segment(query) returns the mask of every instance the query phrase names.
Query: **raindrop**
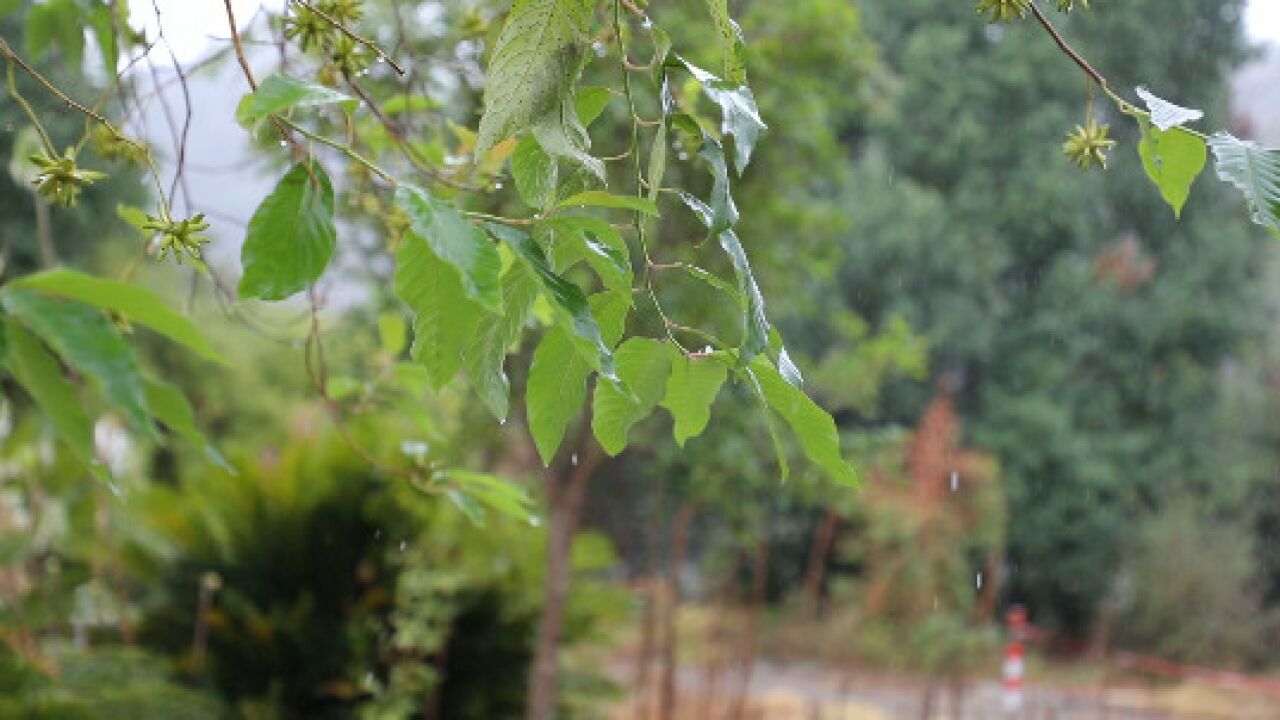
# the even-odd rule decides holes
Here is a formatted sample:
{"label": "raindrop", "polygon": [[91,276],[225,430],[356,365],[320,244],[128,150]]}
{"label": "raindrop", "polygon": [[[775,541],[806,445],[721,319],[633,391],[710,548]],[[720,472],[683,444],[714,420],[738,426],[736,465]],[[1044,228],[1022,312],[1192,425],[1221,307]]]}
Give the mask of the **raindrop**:
{"label": "raindrop", "polygon": [[598,57],[605,57],[606,49],[604,43],[600,41],[597,41],[592,44],[592,49]]}
{"label": "raindrop", "polygon": [[953,493],[958,491],[959,487],[959,476],[957,471],[952,470],[950,474],[950,488]]}
{"label": "raindrop", "polygon": [[385,61],[386,60],[382,57],[380,56],[376,58],[376,62],[380,64],[384,63]]}
{"label": "raindrop", "polygon": [[976,589],[981,589],[983,584],[983,577],[982,573],[978,573],[975,577],[975,581]]}
{"label": "raindrop", "polygon": [[279,141],[279,146],[282,147],[287,147],[288,144],[287,141],[283,139]]}
{"label": "raindrop", "polygon": [[530,526],[535,528],[540,527],[541,521],[539,517],[535,516],[530,516],[528,521]]}
{"label": "raindrop", "polygon": [[579,463],[579,458],[576,452],[571,455],[570,461],[572,466],[577,466]]}
{"label": "raindrop", "polygon": [[399,545],[399,551],[403,553],[405,550],[407,546],[407,541],[402,540]]}
{"label": "raindrop", "polygon": [[495,182],[493,186],[494,190],[502,190],[504,186],[505,185],[501,182]]}
{"label": "raindrop", "polygon": [[647,30],[651,30],[653,27],[653,23],[651,19],[645,16],[641,23],[641,27]]}
{"label": "raindrop", "polygon": [[499,424],[501,425],[505,425],[508,419],[504,417],[499,419]]}

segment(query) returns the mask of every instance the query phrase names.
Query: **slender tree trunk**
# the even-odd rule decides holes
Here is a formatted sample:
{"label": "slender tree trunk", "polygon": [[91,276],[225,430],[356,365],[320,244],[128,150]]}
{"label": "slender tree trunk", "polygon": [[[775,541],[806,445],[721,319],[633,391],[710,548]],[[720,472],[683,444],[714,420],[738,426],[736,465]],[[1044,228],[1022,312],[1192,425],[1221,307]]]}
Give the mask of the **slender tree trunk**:
{"label": "slender tree trunk", "polygon": [[821,612],[821,595],[828,562],[840,522],[840,516],[833,508],[827,508],[815,533],[811,546],[806,568],[805,591],[807,617],[811,620],[819,619]]}
{"label": "slender tree trunk", "polygon": [[654,642],[654,633],[658,612],[657,604],[659,600],[657,589],[656,573],[650,571],[643,582],[641,591],[644,601],[644,606],[641,617],[640,637],[633,684],[635,701],[635,720],[649,720],[649,671]]}
{"label": "slender tree trunk", "polygon": [[689,529],[695,516],[696,504],[687,500],[680,509],[674,522],[672,548],[663,587],[665,600],[663,622],[663,664],[660,688],[660,720],[673,720],[676,707],[676,694],[678,667],[678,615],[680,607],[679,573],[687,554]]}
{"label": "slender tree trunk", "polygon": [[548,512],[548,532],[544,589],[544,601],[538,624],[534,659],[529,681],[527,720],[554,720],[558,701],[558,653],[564,621],[564,612],[571,579],[570,551],[579,520],[589,478],[601,459],[600,449],[591,438],[589,423],[584,423],[569,466],[559,465],[546,473]]}

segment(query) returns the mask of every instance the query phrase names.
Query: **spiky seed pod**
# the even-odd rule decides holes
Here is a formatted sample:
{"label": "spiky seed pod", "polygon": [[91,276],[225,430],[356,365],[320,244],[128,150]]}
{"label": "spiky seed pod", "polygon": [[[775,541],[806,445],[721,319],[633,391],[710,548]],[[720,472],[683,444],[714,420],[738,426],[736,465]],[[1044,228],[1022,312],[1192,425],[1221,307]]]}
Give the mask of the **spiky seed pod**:
{"label": "spiky seed pod", "polygon": [[977,14],[986,15],[989,23],[1006,22],[1010,22],[1024,18],[1031,0],[979,0],[977,7]]}
{"label": "spiky seed pod", "polygon": [[1098,123],[1091,118],[1085,125],[1078,125],[1075,130],[1069,133],[1062,147],[1063,153],[1081,168],[1087,170],[1095,166],[1105,170],[1107,159],[1107,153],[1116,143],[1109,138],[1109,125]]}
{"label": "spiky seed pod", "polygon": [[159,217],[149,215],[143,226],[144,230],[155,232],[158,240],[157,259],[163,260],[170,255],[181,265],[185,257],[198,261],[202,259],[202,247],[209,242],[209,238],[202,233],[210,227],[202,213],[198,213],[190,218],[176,221],[163,210]]}
{"label": "spiky seed pod", "polygon": [[107,177],[105,173],[78,168],[74,148],[69,147],[62,156],[48,154],[47,152],[32,155],[28,158],[39,170],[33,182],[39,195],[54,205],[62,207],[74,207],[82,188]]}
{"label": "spiky seed pod", "polygon": [[96,125],[91,132],[91,142],[96,153],[105,159],[112,161],[119,161],[137,166],[145,163],[149,152],[147,147],[136,141],[123,137],[104,125]]}

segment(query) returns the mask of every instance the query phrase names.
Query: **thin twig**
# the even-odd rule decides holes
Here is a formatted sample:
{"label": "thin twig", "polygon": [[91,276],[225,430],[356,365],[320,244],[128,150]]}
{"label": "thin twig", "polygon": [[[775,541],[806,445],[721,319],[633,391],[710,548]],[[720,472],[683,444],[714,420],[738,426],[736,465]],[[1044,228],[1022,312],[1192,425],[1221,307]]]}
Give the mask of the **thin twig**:
{"label": "thin twig", "polygon": [[28,74],[52,94],[69,107],[99,123],[110,131],[115,138],[134,146],[141,150],[145,149],[136,142],[125,136],[100,114],[72,99],[37,71],[26,61],[13,50],[4,38],[0,38],[0,54]]}
{"label": "thin twig", "polygon": [[1106,78],[1094,68],[1090,64],[1087,60],[1070,45],[1046,16],[1035,4],[1034,0],[1028,5],[1039,23],[1051,36],[1060,49],[1096,83],[1103,88],[1110,91],[1110,86]]}
{"label": "thin twig", "polygon": [[294,3],[315,14],[351,40],[366,47],[376,54],[378,58],[385,62],[400,76],[404,76],[407,72],[375,43],[359,35],[323,11],[304,0],[290,0]]}

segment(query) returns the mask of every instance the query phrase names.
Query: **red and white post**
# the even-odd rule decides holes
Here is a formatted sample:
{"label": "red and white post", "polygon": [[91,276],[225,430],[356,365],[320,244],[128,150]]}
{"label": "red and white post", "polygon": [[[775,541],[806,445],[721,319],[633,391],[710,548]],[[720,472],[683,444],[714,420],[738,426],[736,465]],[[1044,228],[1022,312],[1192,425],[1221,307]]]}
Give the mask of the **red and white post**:
{"label": "red and white post", "polygon": [[1006,622],[1009,635],[1009,640],[1005,648],[1003,668],[1003,707],[1006,717],[1014,717],[1020,713],[1024,705],[1023,679],[1025,670],[1025,658],[1024,642],[1027,626],[1027,611],[1022,605],[1012,605],[1006,615]]}

